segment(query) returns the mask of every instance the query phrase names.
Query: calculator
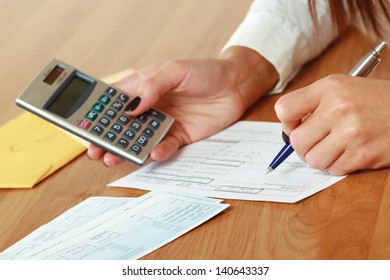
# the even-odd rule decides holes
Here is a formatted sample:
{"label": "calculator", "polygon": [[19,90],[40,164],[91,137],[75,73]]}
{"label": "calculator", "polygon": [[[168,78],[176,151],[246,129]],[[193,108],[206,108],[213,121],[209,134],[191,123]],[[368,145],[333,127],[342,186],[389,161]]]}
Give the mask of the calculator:
{"label": "calculator", "polygon": [[128,161],[141,165],[146,161],[152,148],[162,140],[174,122],[174,118],[168,114],[153,108],[133,118],[125,114],[126,108],[133,98],[120,90],[72,66],[57,59],[52,59],[35,77],[16,100],[17,105],[46,120]]}

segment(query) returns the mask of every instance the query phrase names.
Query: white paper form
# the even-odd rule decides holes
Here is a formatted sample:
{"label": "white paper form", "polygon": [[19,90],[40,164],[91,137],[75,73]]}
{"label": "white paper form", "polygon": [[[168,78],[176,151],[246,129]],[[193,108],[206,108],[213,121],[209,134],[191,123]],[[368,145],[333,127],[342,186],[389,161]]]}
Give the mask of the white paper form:
{"label": "white paper form", "polygon": [[293,203],[305,198],[339,181],[345,177],[336,177],[310,167],[305,163],[294,153],[273,172],[266,174],[267,167],[284,144],[281,135],[282,128],[280,123],[241,121],[209,138],[187,146],[180,150],[174,158],[168,161],[159,163],[154,162],[108,185],[114,186],[153,190],[163,189],[173,191],[179,191],[211,197],[248,200],[268,201]]}
{"label": "white paper form", "polygon": [[106,259],[114,260],[121,259],[137,259],[168,243],[214,216],[229,206],[228,204],[221,204],[219,200],[177,193],[161,192],[151,192],[106,212],[75,228],[69,227],[67,233],[44,243],[30,251],[17,255],[12,259],[38,259],[42,260],[51,259],[69,259],[78,260],[87,259],[91,260]]}
{"label": "white paper form", "polygon": [[0,259],[13,259],[26,253],[30,253],[36,250],[38,250],[47,243],[67,233],[71,228],[77,228],[87,222],[105,213],[123,205],[133,200],[133,198],[121,197],[122,198],[112,197],[90,197],[62,214],[50,222],[42,226],[7,249],[0,253]]}

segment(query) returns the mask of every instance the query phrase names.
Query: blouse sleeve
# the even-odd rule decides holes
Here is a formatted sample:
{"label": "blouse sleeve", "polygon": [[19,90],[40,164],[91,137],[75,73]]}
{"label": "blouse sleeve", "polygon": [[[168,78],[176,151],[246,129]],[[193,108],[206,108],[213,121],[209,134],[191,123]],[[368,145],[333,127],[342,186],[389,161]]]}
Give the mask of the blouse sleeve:
{"label": "blouse sleeve", "polygon": [[255,50],[271,63],[276,69],[279,74],[279,81],[270,93],[277,93],[283,91],[286,86],[297,73],[304,64],[318,55],[337,37],[337,32],[335,27],[332,22],[332,19],[327,1],[316,1],[317,19],[317,29],[315,29],[310,13],[308,4],[308,0],[255,0],[252,4],[245,18],[226,44],[223,49],[233,46],[243,46]]}

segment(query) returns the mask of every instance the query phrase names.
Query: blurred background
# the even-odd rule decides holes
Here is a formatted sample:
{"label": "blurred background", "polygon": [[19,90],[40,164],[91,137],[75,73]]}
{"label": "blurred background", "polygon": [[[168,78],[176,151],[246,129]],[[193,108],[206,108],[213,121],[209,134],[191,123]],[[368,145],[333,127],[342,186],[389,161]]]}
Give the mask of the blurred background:
{"label": "blurred background", "polygon": [[100,78],[128,68],[138,69],[154,62],[174,58],[197,58],[217,56],[220,50],[243,18],[252,1],[248,0],[94,0],[33,0],[0,0],[0,62],[0,85],[1,95],[0,126],[22,111],[15,105],[15,99],[32,78],[51,58],[56,57]]}

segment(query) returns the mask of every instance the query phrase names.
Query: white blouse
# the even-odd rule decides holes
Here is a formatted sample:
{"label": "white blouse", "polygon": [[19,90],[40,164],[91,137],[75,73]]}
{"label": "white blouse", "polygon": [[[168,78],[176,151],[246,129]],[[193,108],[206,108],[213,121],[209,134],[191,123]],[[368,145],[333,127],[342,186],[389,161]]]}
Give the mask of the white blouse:
{"label": "white blouse", "polygon": [[245,46],[258,52],[274,66],[279,74],[279,81],[276,86],[272,89],[271,93],[277,93],[282,91],[304,64],[318,55],[337,37],[337,32],[336,28],[333,24],[329,7],[327,1],[316,1],[318,28],[315,30],[308,6],[308,0],[255,0],[251,6],[245,18],[232,36],[226,44],[223,49],[232,46]]}

